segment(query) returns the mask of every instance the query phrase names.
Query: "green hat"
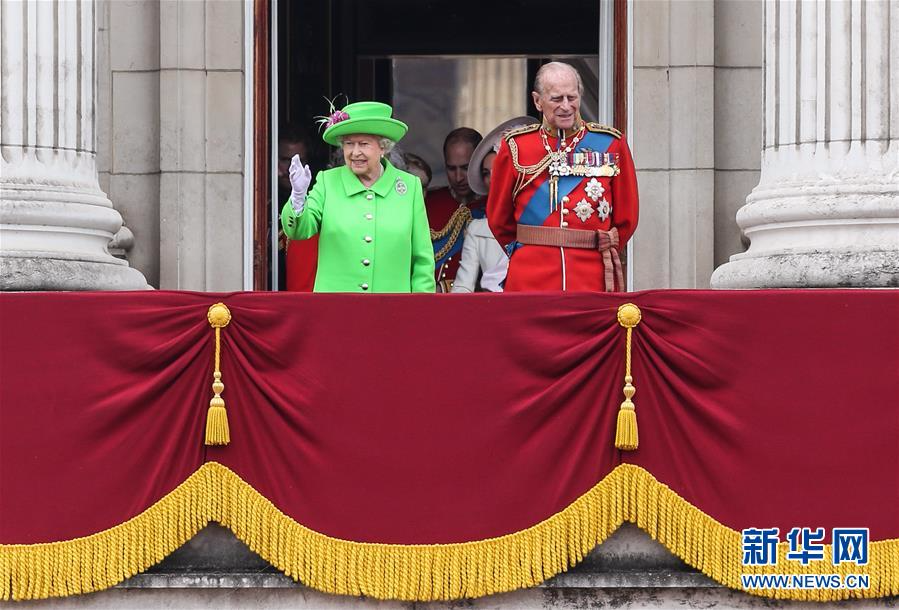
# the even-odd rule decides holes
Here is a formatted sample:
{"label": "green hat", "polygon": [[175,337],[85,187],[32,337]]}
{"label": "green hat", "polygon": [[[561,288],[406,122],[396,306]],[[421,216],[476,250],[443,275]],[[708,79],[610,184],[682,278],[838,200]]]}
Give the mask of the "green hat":
{"label": "green hat", "polygon": [[323,132],[323,138],[325,142],[334,146],[339,146],[338,137],[354,134],[369,134],[388,138],[397,143],[406,133],[408,129],[406,124],[391,117],[392,107],[380,102],[368,101],[353,103],[346,106],[340,111],[333,112],[326,120],[327,129]]}

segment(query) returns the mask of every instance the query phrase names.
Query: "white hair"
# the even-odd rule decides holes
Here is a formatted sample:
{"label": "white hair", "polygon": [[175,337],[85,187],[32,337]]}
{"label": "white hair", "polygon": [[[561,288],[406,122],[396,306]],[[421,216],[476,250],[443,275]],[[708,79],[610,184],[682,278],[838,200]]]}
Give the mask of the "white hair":
{"label": "white hair", "polygon": [[[389,138],[385,137],[377,137],[378,144],[384,151],[385,155],[391,152],[396,144],[396,142]],[[343,146],[344,138],[348,136],[337,136],[337,140],[341,147]],[[376,135],[374,134],[358,134],[361,135]]]}
{"label": "white hair", "polygon": [[556,73],[563,72],[571,72],[575,77],[577,82],[579,95],[583,96],[584,88],[582,79],[578,71],[571,65],[561,62],[554,61],[543,65],[539,68],[535,76],[534,85],[534,91],[540,95],[544,95],[543,80],[548,72]]}
{"label": "white hair", "polygon": [[378,139],[380,145],[384,150],[386,154],[391,152],[396,144],[396,142],[386,137],[382,137]]}

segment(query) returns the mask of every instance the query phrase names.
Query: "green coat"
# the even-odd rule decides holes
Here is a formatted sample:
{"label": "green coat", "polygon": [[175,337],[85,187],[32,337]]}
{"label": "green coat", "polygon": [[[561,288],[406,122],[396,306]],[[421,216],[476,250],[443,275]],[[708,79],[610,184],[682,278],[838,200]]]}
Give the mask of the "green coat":
{"label": "green coat", "polygon": [[384,293],[435,292],[433,249],[420,180],[416,176],[399,170],[384,159],[384,173],[370,188],[366,188],[347,166],[319,172],[300,216],[295,213],[289,200],[282,210],[281,223],[289,239],[307,239],[320,232],[318,268],[314,287],[314,292],[363,292]]}

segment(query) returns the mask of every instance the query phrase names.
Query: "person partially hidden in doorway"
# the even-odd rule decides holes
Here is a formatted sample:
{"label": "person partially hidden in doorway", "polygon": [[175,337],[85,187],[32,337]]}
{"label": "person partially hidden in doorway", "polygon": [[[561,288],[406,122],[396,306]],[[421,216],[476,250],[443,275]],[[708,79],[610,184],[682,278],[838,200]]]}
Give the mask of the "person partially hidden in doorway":
{"label": "person partially hidden in doorway", "polygon": [[[508,258],[489,228],[487,218],[472,219],[465,230],[460,262],[451,291],[455,293],[467,293],[480,291],[501,292],[508,268]],[[478,195],[485,196],[489,193],[492,171],[503,134],[536,122],[533,117],[521,116],[506,121],[495,128],[482,140],[472,155],[469,163],[468,180],[471,190]]]}
{"label": "person partially hidden in doorway", "polygon": [[437,283],[437,292],[450,292],[455,278],[464,241],[464,232],[471,218],[485,218],[485,199],[472,191],[468,181],[469,162],[475,149],[482,140],[481,134],[475,130],[467,127],[461,127],[451,131],[445,138],[443,149],[448,186],[430,191],[427,195],[426,204],[435,258],[435,279]]}

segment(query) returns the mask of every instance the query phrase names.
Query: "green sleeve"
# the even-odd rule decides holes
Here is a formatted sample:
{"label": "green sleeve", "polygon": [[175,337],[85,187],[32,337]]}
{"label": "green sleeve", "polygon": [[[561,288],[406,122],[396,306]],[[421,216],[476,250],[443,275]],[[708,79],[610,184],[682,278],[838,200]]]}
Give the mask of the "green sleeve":
{"label": "green sleeve", "polygon": [[290,239],[295,240],[307,239],[319,233],[321,226],[321,221],[325,198],[325,181],[322,171],[316,177],[315,184],[307,196],[303,212],[298,215],[293,209],[290,198],[283,207],[281,214],[281,224],[286,236]]}
{"label": "green sleeve", "polygon": [[430,230],[425,207],[421,184],[417,177],[413,177],[412,181],[414,194],[412,204],[413,206],[411,292],[436,293],[434,251],[430,236]]}

